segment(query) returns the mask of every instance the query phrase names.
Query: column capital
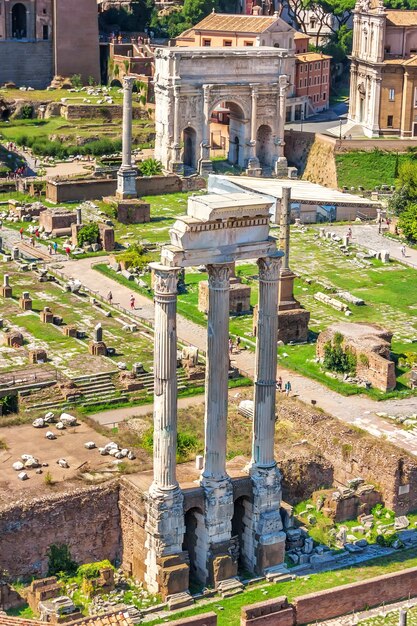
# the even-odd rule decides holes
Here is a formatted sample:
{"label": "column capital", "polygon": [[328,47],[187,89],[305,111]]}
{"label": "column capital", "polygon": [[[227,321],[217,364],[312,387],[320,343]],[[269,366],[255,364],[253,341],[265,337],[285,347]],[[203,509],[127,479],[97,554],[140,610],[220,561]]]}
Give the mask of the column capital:
{"label": "column capital", "polygon": [[258,259],[257,262],[259,269],[259,281],[278,282],[279,278],[281,262],[281,254],[280,256],[268,257],[263,257]]}
{"label": "column capital", "polygon": [[209,280],[209,288],[212,289],[224,290],[229,289],[230,271],[230,266],[227,264],[210,264],[206,266],[208,274]]}
{"label": "column capital", "polygon": [[158,263],[150,263],[149,266],[154,274],[154,290],[155,296],[160,295],[164,296],[177,294],[177,283],[178,273],[181,268],[164,266]]}
{"label": "column capital", "polygon": [[133,76],[130,76],[128,75],[123,77],[123,90],[127,91],[131,91],[133,90],[133,86],[137,79]]}

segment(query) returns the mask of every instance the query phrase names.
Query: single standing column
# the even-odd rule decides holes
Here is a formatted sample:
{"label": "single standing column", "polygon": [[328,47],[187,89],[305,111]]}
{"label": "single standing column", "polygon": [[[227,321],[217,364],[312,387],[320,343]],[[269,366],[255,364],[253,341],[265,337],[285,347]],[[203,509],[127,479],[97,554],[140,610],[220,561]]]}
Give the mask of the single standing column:
{"label": "single standing column", "polygon": [[275,175],[278,177],[286,177],[288,174],[288,166],[286,157],[284,155],[284,147],[285,143],[284,138],[284,130],[286,115],[286,94],[288,86],[288,77],[285,75],[281,75],[278,80],[277,125],[277,135],[274,142],[276,146],[275,167]]}
{"label": "single standing column", "polygon": [[250,150],[250,154],[249,167],[254,168],[259,167],[259,161],[256,154],[257,124],[257,108],[258,90],[258,86],[254,85],[251,85],[251,127]]}
{"label": "single standing column", "polygon": [[277,352],[278,318],[277,307],[280,264],[280,256],[274,257],[262,258],[258,260],[259,272],[259,301],[258,324],[256,348],[254,409],[253,436],[252,467],[269,468],[276,466],[274,455],[275,409],[276,387]]}
{"label": "single standing column", "polygon": [[154,273],[155,332],[154,339],[154,450],[153,454],[154,476],[151,491],[170,490],[178,487],[176,475],[177,399],[177,344],[176,321],[177,281],[178,268],[170,268],[152,262],[151,267]]}
{"label": "single standing column", "polygon": [[291,214],[290,207],[291,187],[282,187],[282,196],[280,210],[280,222],[279,245],[280,249],[285,255],[283,259],[281,269],[285,270],[289,269],[289,260],[290,238],[290,224]]}
{"label": "single standing column", "polygon": [[132,95],[133,85],[136,79],[132,76],[125,76],[123,79],[123,116],[122,139],[122,163],[118,173],[118,180],[116,196],[121,199],[137,197],[136,184],[136,171],[132,164],[131,147],[132,149]]}
{"label": "single standing column", "polygon": [[223,481],[227,476],[225,467],[226,459],[226,444],[227,422],[229,354],[228,348],[229,332],[229,288],[230,266],[222,263],[222,265],[208,265],[208,325],[205,404],[206,408],[205,419],[205,450],[204,467],[202,475],[202,482]]}
{"label": "single standing column", "polygon": [[203,116],[202,139],[200,148],[199,173],[203,175],[212,171],[212,165],[210,159],[210,93],[211,85],[205,84],[203,87]]}

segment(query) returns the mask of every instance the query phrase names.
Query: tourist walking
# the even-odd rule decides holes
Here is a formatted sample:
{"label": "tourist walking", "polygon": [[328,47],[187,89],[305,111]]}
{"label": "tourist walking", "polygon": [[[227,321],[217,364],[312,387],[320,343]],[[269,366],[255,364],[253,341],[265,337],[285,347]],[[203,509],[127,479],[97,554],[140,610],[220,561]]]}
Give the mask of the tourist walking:
{"label": "tourist walking", "polygon": [[231,338],[229,338],[229,352],[231,356],[233,349],[233,342]]}
{"label": "tourist walking", "polygon": [[240,346],[241,340],[240,336],[237,336],[236,339],[236,347],[237,351],[240,351]]}
{"label": "tourist walking", "polygon": [[65,249],[66,257],[67,255],[67,260],[71,259],[70,258],[70,248],[67,246]]}
{"label": "tourist walking", "polygon": [[53,249],[51,242],[50,244],[49,242],[48,247],[48,251],[49,255],[52,255]]}
{"label": "tourist walking", "polygon": [[113,295],[112,297],[112,293],[110,290],[109,293],[107,295],[107,299],[109,304],[111,305],[112,303]]}
{"label": "tourist walking", "polygon": [[133,294],[131,294],[130,299],[130,306],[131,310],[134,310],[135,308],[135,298]]}
{"label": "tourist walking", "polygon": [[401,253],[402,257],[405,257],[406,255],[406,248],[404,244],[402,247],[401,245]]}
{"label": "tourist walking", "polygon": [[276,384],[276,389],[280,392],[282,392],[282,383],[283,385],[282,377],[280,376],[277,381]]}
{"label": "tourist walking", "polygon": [[58,250],[58,246],[57,242],[54,242],[53,245],[54,252],[56,255]]}
{"label": "tourist walking", "polygon": [[291,385],[290,381],[287,381],[285,385],[285,390],[286,396],[290,396],[289,395],[291,391]]}
{"label": "tourist walking", "polygon": [[22,241],[23,237],[24,230],[22,226],[19,231],[20,235],[20,238]]}

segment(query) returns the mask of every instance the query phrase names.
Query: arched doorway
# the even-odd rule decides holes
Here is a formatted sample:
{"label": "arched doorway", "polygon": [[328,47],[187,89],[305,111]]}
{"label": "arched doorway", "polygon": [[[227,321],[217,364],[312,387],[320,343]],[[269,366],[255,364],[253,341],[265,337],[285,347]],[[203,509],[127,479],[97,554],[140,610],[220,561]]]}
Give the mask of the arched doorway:
{"label": "arched doorway", "polygon": [[202,541],[204,534],[204,518],[202,510],[198,506],[188,510],[185,514],[185,531],[182,549],[188,552],[190,565],[190,585],[199,586],[204,583],[207,577],[206,560],[206,551]]}
{"label": "arched doorway", "polygon": [[251,570],[251,565],[246,558],[246,554],[250,552],[251,546],[249,545],[244,545],[249,543],[249,531],[244,520],[250,518],[252,504],[247,496],[241,496],[234,501],[234,512],[232,520],[232,537],[234,537],[239,548],[238,566],[239,570]]}
{"label": "arched doorway", "polygon": [[195,170],[197,167],[197,150],[196,131],[191,127],[186,127],[183,132],[183,138],[184,148],[183,159],[184,165]]}
{"label": "arched doorway", "polygon": [[261,167],[272,167],[272,131],[269,125],[262,125],[258,128],[257,135],[257,151],[256,149],[258,159]]}
{"label": "arched doorway", "polygon": [[21,3],[16,3],[12,9],[12,37],[18,39],[23,39],[27,38],[27,22],[26,7]]}
{"label": "arched doorway", "polygon": [[235,166],[241,167],[245,167],[245,160],[244,147],[246,140],[246,122],[244,113],[241,106],[231,101],[225,101],[217,104],[213,110],[210,117],[210,157],[226,158],[228,162]]}

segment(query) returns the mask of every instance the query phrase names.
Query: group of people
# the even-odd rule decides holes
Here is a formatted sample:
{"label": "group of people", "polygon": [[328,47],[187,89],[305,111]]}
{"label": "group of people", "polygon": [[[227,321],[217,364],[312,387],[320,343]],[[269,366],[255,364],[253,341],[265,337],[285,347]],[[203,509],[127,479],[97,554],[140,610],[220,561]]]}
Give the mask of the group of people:
{"label": "group of people", "polygon": [[8,172],[6,175],[6,179],[9,180],[15,180],[18,178],[25,176],[27,171],[27,167],[25,166],[21,166],[17,168],[12,172]]}
{"label": "group of people", "polygon": [[290,381],[287,381],[283,387],[283,381],[281,376],[279,376],[277,381],[276,384],[276,388],[279,392],[283,392],[283,390],[288,397],[292,389]]}
{"label": "group of people", "polygon": [[229,352],[230,356],[233,352],[233,348],[234,349],[238,352],[240,351],[241,338],[238,336],[236,336],[236,340],[234,345],[233,341],[231,337],[229,337]]}

